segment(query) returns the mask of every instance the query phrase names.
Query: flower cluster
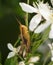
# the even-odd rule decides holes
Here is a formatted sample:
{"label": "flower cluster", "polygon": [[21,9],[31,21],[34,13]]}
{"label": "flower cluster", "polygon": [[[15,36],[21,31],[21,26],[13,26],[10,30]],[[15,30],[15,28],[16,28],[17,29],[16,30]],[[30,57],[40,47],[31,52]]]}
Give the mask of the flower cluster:
{"label": "flower cluster", "polygon": [[[34,63],[36,63],[39,59],[39,57],[37,56],[33,57],[32,57],[28,60],[28,64],[30,65],[34,65]],[[24,61],[20,61],[19,64],[20,65],[25,65],[25,62]]]}
{"label": "flower cluster", "polygon": [[[53,39],[53,9],[51,8],[48,3],[43,3],[43,1],[42,2],[39,1],[39,3],[36,2],[36,4],[33,2],[33,6],[29,5],[25,3],[19,3],[20,6],[21,6],[22,9],[24,12],[27,12],[27,13],[36,13],[36,15],[33,16],[33,18],[31,20],[29,25],[29,30],[34,32],[34,33],[40,33],[43,32],[47,28],[50,26],[50,32],[49,32],[49,37],[50,39]],[[51,53],[52,54],[51,61],[53,61],[53,43],[52,44],[48,44],[49,47],[50,47]],[[44,21],[45,22],[40,24],[41,21]],[[51,2],[53,6],[53,1],[51,0]],[[34,6],[34,7],[33,6]]]}
{"label": "flower cluster", "polygon": [[[18,46],[18,48],[14,48],[9,42],[7,46],[8,46],[8,48],[12,51],[8,54],[7,59],[8,59],[15,56],[16,55],[17,55],[20,50],[21,46]],[[28,61],[29,65],[35,65],[33,64],[39,60],[39,56],[33,56],[35,57],[31,57]],[[20,61],[19,64],[20,65],[25,65],[25,62],[24,61]]]}

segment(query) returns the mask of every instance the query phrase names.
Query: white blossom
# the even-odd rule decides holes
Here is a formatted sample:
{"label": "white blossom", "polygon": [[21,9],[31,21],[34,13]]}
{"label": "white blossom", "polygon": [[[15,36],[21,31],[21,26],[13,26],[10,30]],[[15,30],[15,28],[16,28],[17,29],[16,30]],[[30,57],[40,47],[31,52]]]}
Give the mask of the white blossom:
{"label": "white blossom", "polygon": [[14,48],[11,44],[12,43],[9,43],[7,44],[8,48],[11,52],[10,51],[7,57],[8,58],[10,58],[16,55],[20,50],[21,46],[18,46],[18,48]]}
{"label": "white blossom", "polygon": [[[53,29],[53,12],[51,11],[53,11],[49,5],[48,3],[39,2],[38,4],[37,2],[37,7],[33,2],[34,7],[31,6],[27,4],[23,3],[19,3],[22,8],[23,11],[30,13],[38,13],[34,16],[33,17],[30,22],[29,29],[32,31],[34,31],[34,33],[39,33],[43,32],[51,23],[51,29],[49,33],[49,38],[53,38],[53,33],[52,35]],[[38,25],[42,19],[42,17],[46,20],[45,23]]]}
{"label": "white blossom", "polygon": [[52,44],[48,44],[49,47],[51,52],[51,61],[53,61],[53,42]]}
{"label": "white blossom", "polygon": [[28,62],[33,63],[37,62],[40,58],[38,57],[40,56],[33,56],[35,57],[31,57]]}
{"label": "white blossom", "polygon": [[[41,14],[44,18],[46,20],[44,24],[42,24],[39,26],[37,28],[34,32],[35,33],[39,33],[43,31],[51,24],[51,28],[49,34],[49,38],[53,38],[53,11],[50,6],[46,3],[47,4],[40,4],[39,6],[39,10]],[[42,5],[42,6],[41,7],[41,5]]]}
{"label": "white blossom", "polygon": [[33,17],[30,22],[29,28],[31,31],[35,31],[34,30],[40,22],[41,20],[41,15],[39,11],[39,9],[36,5],[35,7],[29,5],[25,3],[19,3],[22,8],[23,11],[30,13],[37,13],[37,15],[33,16]]}
{"label": "white blossom", "polygon": [[20,61],[18,65],[25,65],[24,61]]}
{"label": "white blossom", "polygon": [[32,63],[28,64],[31,65],[35,65]]}
{"label": "white blossom", "polygon": [[[28,61],[28,65],[34,65],[34,63],[35,63],[40,59],[39,56],[32,56],[34,57],[30,57],[30,59]],[[26,61],[20,61],[18,65],[26,65],[25,62]]]}

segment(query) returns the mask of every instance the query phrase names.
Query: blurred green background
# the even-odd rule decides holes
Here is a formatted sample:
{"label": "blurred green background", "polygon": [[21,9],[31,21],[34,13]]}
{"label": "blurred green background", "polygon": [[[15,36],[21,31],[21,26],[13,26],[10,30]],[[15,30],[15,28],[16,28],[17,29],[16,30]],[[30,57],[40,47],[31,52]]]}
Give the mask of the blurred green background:
{"label": "blurred green background", "polygon": [[[16,20],[16,15],[20,21],[24,24],[25,24],[24,21],[25,11],[24,13],[19,5],[19,2],[27,2],[27,0],[0,0],[0,53],[2,56],[1,55],[2,59],[2,64],[4,62],[7,56],[9,51],[8,52],[7,43],[11,42],[10,43],[14,44],[16,41],[20,33],[19,30],[19,26]],[[38,0],[31,0],[30,0],[30,4],[34,3],[32,2],[34,1],[34,2]],[[50,0],[44,0],[46,1],[44,2],[48,1],[50,4],[51,6]],[[29,21],[32,15],[30,16],[29,14]],[[1,62],[1,61],[0,60],[0,62]]]}

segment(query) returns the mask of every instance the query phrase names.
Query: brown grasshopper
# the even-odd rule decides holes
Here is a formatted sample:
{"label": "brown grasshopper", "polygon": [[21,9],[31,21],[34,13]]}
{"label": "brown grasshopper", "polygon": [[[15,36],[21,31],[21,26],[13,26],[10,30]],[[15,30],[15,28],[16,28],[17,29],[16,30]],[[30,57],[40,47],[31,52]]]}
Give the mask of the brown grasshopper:
{"label": "brown grasshopper", "polygon": [[27,26],[23,25],[17,20],[20,26],[19,28],[20,28],[21,40],[22,40],[21,47],[20,54],[22,54],[24,49],[26,50],[26,56],[27,54],[30,50],[30,37],[29,32]]}

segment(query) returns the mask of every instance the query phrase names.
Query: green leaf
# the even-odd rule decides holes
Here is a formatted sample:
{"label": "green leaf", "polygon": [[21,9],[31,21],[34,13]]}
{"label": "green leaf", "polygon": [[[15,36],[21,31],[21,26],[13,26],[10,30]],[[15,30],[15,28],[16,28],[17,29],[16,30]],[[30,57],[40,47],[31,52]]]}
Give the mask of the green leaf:
{"label": "green leaf", "polygon": [[1,51],[0,53],[0,64],[1,62]]}
{"label": "green leaf", "polygon": [[0,65],[2,65],[1,62]]}
{"label": "green leaf", "polygon": [[32,48],[32,53],[34,53],[41,44],[42,44],[43,40],[41,38],[41,40],[34,42]]}
{"label": "green leaf", "polygon": [[53,62],[51,62],[47,65],[53,65]]}
{"label": "green leaf", "polygon": [[6,61],[4,65],[17,65],[18,61],[16,55],[15,57],[8,59],[6,59]]}
{"label": "green leaf", "polygon": [[42,39],[45,40],[47,40],[49,36],[50,29],[50,25],[44,32],[42,35]]}
{"label": "green leaf", "polygon": [[32,42],[33,40],[32,45],[32,52],[35,52],[39,46],[47,40],[49,35],[50,27],[48,27],[43,33],[39,34],[34,34],[32,37]]}

